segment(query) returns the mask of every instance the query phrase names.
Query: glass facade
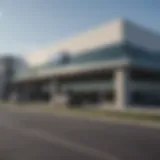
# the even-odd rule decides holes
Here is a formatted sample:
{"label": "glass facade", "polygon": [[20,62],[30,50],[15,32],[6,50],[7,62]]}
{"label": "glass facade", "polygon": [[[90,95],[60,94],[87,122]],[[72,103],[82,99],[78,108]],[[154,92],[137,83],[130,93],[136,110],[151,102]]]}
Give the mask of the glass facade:
{"label": "glass facade", "polygon": [[[21,61],[21,60],[18,59],[14,57],[10,56],[3,56],[5,57],[0,57],[0,76],[1,74],[0,83],[0,98],[4,99],[7,98],[8,98],[9,94],[11,88],[10,88],[12,81],[12,79],[17,70],[19,70],[23,68],[23,65],[19,65]],[[22,63],[20,64],[25,64],[23,63]]]}
{"label": "glass facade", "polygon": [[158,72],[146,69],[132,69],[130,72],[131,79],[136,82],[149,82],[147,83],[152,82],[160,82],[160,72]]}
{"label": "glass facade", "polygon": [[113,85],[113,81],[93,81],[89,82],[84,82],[74,83],[64,84],[62,87],[64,91],[70,90],[77,91],[90,91],[88,92],[95,91],[101,91],[112,90],[114,88]]}
{"label": "glass facade", "polygon": [[158,54],[158,52],[153,53],[146,51],[146,50],[128,43],[124,44],[120,44],[108,46],[86,51],[81,53],[74,57],[65,57],[63,62],[62,60],[61,63],[54,63],[50,62],[39,67],[31,68],[25,71],[25,70],[16,74],[16,75],[14,78],[14,80],[20,79],[24,77],[34,76],[40,70],[46,69],[44,70],[55,68],[64,68],[67,66],[73,66],[73,67],[77,65],[91,64],[94,62],[107,62],[113,60],[119,60],[128,59],[136,61],[141,63],[145,62],[146,63],[151,63],[151,64],[156,66],[156,65],[160,67],[160,54]]}
{"label": "glass facade", "polygon": [[123,47],[123,45],[113,45],[115,46],[105,47],[104,47],[88,51],[79,55],[80,56],[75,57],[72,59],[71,60],[71,64],[82,64],[90,62],[105,61],[113,60],[118,59],[122,59],[127,57],[125,56],[127,56]]}
{"label": "glass facade", "polygon": [[134,46],[133,44],[128,44],[130,43],[126,44],[125,43],[124,47],[127,54],[128,54],[131,59],[145,61],[157,63],[158,62],[159,64],[160,60],[160,51],[158,52],[154,52],[148,51],[144,49],[141,47]]}
{"label": "glass facade", "polygon": [[138,69],[132,69],[131,68],[130,73],[132,92],[132,101],[131,103],[135,105],[147,106],[147,105],[151,107],[155,107],[160,105],[160,72],[154,71],[155,70],[144,69],[140,69],[136,68]]}

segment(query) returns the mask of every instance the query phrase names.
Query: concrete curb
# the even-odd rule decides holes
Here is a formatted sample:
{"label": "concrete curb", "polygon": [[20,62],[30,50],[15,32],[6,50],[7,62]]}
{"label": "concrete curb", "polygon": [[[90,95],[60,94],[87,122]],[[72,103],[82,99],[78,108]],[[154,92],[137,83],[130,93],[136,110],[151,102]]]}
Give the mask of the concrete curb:
{"label": "concrete curb", "polygon": [[44,114],[57,116],[60,117],[73,118],[80,120],[92,121],[99,122],[107,123],[107,122],[116,124],[125,125],[131,125],[145,127],[149,128],[160,129],[160,124],[159,122],[147,121],[148,122],[141,120],[132,120],[126,119],[124,120],[119,118],[105,117],[98,117],[86,115],[82,115],[82,113],[78,114],[71,113],[57,112],[47,112],[42,110],[38,110],[37,108],[32,109],[15,107],[8,106],[6,107],[12,110],[13,111],[20,112],[35,113],[39,113],[37,114],[41,113]]}

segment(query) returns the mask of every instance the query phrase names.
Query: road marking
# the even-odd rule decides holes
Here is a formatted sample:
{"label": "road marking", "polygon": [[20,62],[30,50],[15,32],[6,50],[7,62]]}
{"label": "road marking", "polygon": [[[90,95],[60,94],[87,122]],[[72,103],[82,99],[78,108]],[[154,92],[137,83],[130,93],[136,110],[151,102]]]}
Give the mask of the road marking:
{"label": "road marking", "polygon": [[41,130],[30,129],[26,128],[21,128],[16,126],[3,125],[3,127],[20,132],[21,134],[29,136],[38,138],[42,140],[44,140],[50,143],[56,144],[69,149],[73,151],[74,151],[87,154],[93,157],[96,157],[100,159],[109,160],[120,160],[120,159],[110,154],[109,152],[105,151],[105,153],[101,151],[91,148],[85,145],[83,145],[76,143],[70,141],[63,138],[64,137],[57,136],[52,134],[52,135],[48,133]]}

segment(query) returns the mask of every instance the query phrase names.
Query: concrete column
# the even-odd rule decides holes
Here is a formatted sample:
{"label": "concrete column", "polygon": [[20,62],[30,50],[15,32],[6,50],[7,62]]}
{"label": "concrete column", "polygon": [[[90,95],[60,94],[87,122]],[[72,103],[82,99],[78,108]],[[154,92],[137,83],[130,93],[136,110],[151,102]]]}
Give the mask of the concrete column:
{"label": "concrete column", "polygon": [[10,93],[9,100],[9,101],[13,102],[17,102],[18,100],[18,95],[17,91],[13,91]]}
{"label": "concrete column", "polygon": [[53,104],[55,103],[55,99],[57,92],[57,83],[54,79],[52,82],[48,83],[48,89],[51,97],[50,98],[50,103]]}
{"label": "concrete column", "polygon": [[124,109],[124,108],[128,107],[130,100],[130,94],[129,81],[130,83],[129,78],[129,73],[127,69],[123,68],[120,68],[116,70],[115,73],[115,85],[114,83],[115,89],[115,100],[116,108],[120,109]]}
{"label": "concrete column", "polygon": [[15,88],[17,89],[12,90],[11,94],[10,92],[9,100],[13,102],[18,102],[24,99],[23,96],[24,95],[21,89],[19,88]]}
{"label": "concrete column", "polygon": [[48,84],[49,92],[53,94],[57,93],[58,91],[58,84],[56,80],[54,80]]}

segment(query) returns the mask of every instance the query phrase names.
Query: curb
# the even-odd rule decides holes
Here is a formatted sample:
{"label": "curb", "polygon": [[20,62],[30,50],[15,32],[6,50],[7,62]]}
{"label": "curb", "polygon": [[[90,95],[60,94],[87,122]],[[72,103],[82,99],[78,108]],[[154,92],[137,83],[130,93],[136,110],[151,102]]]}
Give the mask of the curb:
{"label": "curb", "polygon": [[160,122],[146,121],[148,122],[141,120],[124,119],[123,119],[111,117],[107,118],[109,117],[94,117],[86,115],[80,114],[68,113],[52,112],[48,112],[40,110],[39,110],[36,108],[28,109],[24,108],[14,107],[7,106],[7,108],[11,109],[11,110],[16,112],[20,111],[18,112],[36,113],[40,113],[47,114],[55,116],[60,117],[74,118],[79,120],[83,120],[95,122],[100,122],[107,123],[107,122],[116,124],[125,125],[131,125],[145,127],[149,128],[160,129]]}

